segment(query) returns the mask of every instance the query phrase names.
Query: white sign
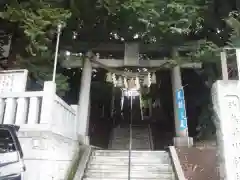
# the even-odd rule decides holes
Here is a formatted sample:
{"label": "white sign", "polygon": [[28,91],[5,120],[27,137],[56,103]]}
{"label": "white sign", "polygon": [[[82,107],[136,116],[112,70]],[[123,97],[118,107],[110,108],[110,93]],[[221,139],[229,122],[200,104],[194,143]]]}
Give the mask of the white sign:
{"label": "white sign", "polygon": [[213,86],[212,92],[213,102],[215,114],[215,123],[217,130],[217,136],[219,156],[220,174],[220,180],[240,180],[240,81],[217,81]]}
{"label": "white sign", "polygon": [[26,89],[27,82],[28,72],[27,70],[8,70],[6,71],[0,71],[0,93],[9,92],[24,92]]}

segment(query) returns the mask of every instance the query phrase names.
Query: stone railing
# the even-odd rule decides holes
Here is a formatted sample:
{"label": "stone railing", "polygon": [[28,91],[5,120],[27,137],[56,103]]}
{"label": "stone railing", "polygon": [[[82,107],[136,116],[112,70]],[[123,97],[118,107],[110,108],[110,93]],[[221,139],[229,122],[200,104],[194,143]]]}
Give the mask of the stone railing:
{"label": "stone railing", "polygon": [[20,126],[20,130],[35,131],[33,130],[47,131],[51,131],[58,134],[71,138],[75,139],[77,137],[76,124],[76,114],[75,110],[56,95],[56,87],[54,83],[50,82],[45,82],[43,91],[27,92],[16,93],[12,92],[0,94],[0,124],[15,124]]}
{"label": "stone railing", "polygon": [[5,124],[11,124],[22,125],[29,124],[27,125],[41,124],[40,118],[41,110],[41,103],[44,95],[43,91],[35,91],[37,92],[32,92],[12,93],[1,93],[0,96],[0,123]]}
{"label": "stone railing", "polygon": [[60,134],[66,135],[69,137],[76,138],[77,127],[76,120],[76,114],[75,110],[59,97],[56,95],[55,94],[54,105],[53,114],[54,114],[52,119],[53,119],[52,123],[55,131]]}

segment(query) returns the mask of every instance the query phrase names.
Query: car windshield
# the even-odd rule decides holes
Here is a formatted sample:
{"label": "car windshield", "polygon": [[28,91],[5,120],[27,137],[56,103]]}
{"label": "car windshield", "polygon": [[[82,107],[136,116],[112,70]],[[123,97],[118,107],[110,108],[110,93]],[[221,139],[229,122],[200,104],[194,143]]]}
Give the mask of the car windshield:
{"label": "car windshield", "polygon": [[0,129],[0,153],[5,153],[12,152],[16,151],[16,148],[14,143],[13,138],[9,130],[5,129]]}

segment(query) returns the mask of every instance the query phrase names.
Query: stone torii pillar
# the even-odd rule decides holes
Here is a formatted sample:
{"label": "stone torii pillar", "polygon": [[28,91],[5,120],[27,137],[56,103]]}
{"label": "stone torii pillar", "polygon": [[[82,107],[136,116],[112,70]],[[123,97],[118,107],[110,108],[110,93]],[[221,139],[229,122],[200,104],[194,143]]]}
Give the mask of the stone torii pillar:
{"label": "stone torii pillar", "polygon": [[77,112],[77,121],[79,140],[80,142],[85,144],[89,144],[88,130],[89,122],[90,108],[90,91],[91,87],[92,69],[92,65],[90,61],[90,57],[91,59],[94,55],[93,54],[89,52],[84,60],[84,62],[81,79],[81,84],[80,88],[78,105]]}
{"label": "stone torii pillar", "polygon": [[[176,136],[174,139],[174,145],[179,146],[189,146],[193,145],[193,138],[188,137],[188,128],[187,123],[186,110],[185,112],[183,111],[180,112],[180,110],[185,110],[185,103],[183,89],[182,84],[181,73],[181,69],[179,65],[173,67],[171,74],[172,74],[172,81],[173,101],[174,112],[175,130]],[[180,97],[183,99],[179,101],[178,93],[179,91],[183,97]],[[185,119],[183,119],[180,117],[181,113],[185,113]],[[180,102],[182,107],[180,107],[179,108]],[[182,93],[180,92],[182,89]]]}

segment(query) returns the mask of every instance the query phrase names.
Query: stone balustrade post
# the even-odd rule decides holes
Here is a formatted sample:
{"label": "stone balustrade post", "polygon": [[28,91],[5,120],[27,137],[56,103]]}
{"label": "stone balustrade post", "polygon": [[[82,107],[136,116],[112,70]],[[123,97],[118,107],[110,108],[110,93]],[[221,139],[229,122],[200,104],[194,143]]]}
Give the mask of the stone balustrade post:
{"label": "stone balustrade post", "polygon": [[2,123],[7,124],[14,124],[15,122],[15,115],[17,107],[17,103],[15,98],[7,98],[6,101],[5,113],[4,118],[4,122]]}
{"label": "stone balustrade post", "polygon": [[[20,97],[22,98],[17,99],[17,105],[18,103],[17,107],[16,118],[15,124],[18,125],[26,124],[27,118],[26,118],[28,115],[28,99],[25,97]],[[29,112],[30,114],[30,111]]]}
{"label": "stone balustrade post", "polygon": [[3,124],[4,120],[4,113],[5,103],[4,99],[1,98],[0,101],[0,124]]}
{"label": "stone balustrade post", "polygon": [[54,82],[50,81],[46,81],[45,83],[44,81],[44,90],[43,88],[44,93],[42,101],[41,116],[40,120],[40,124],[52,124],[53,117],[54,103],[55,96],[56,92],[56,84]]}

